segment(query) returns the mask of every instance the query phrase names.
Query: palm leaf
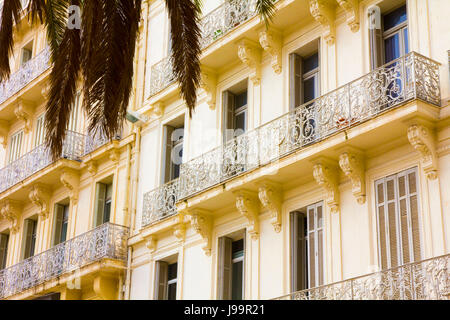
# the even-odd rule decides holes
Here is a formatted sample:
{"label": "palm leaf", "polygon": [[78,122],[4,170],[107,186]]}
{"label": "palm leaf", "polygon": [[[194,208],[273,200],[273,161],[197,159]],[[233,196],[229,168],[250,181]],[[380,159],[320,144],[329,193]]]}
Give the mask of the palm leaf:
{"label": "palm leaf", "polygon": [[262,17],[265,22],[267,28],[272,19],[275,12],[275,7],[274,0],[257,0],[256,3],[256,12]]}
{"label": "palm leaf", "polygon": [[1,19],[0,30],[0,81],[8,79],[11,72],[9,60],[10,55],[13,53],[13,31],[14,23],[17,27],[19,21],[22,10],[21,0],[4,0],[3,7],[0,19]]}

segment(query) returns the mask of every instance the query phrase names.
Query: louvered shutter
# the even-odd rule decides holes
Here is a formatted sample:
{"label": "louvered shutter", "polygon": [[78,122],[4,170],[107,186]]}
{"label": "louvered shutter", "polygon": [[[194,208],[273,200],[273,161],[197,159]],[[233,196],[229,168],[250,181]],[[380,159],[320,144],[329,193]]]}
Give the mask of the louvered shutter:
{"label": "louvered shutter", "polygon": [[36,121],[36,127],[35,134],[34,147],[36,147],[40,145],[44,142],[45,132],[45,128],[44,123],[45,119],[45,115],[41,115]]}
{"label": "louvered shutter", "polygon": [[302,101],[303,94],[302,92],[303,88],[302,83],[302,57],[295,53],[289,54],[289,91],[289,109],[292,110],[301,105]]}
{"label": "louvered shutter", "polygon": [[9,235],[5,234],[0,234],[0,269],[2,269],[6,268],[7,258],[7,252],[9,239]]}
{"label": "louvered shutter", "polygon": [[167,293],[168,271],[168,263],[163,261],[157,261],[155,267],[156,267],[155,274],[155,284],[154,289],[155,287],[154,298],[156,300],[166,300],[167,298]]}
{"label": "louvered shutter", "polygon": [[96,196],[95,209],[94,211],[96,215],[95,226],[99,226],[103,223],[103,219],[106,195],[106,184],[102,183],[97,183],[96,192]]}
{"label": "louvered shutter", "polygon": [[26,259],[34,255],[34,248],[35,244],[34,241],[35,233],[36,221],[30,219],[26,219],[25,222],[25,242],[24,255],[24,259]]}
{"label": "louvered shutter", "polygon": [[232,243],[232,239],[225,237],[221,237],[219,240],[219,248],[218,271],[218,299],[223,300],[230,300],[232,295]]}
{"label": "louvered shutter", "polygon": [[227,141],[233,139],[234,135],[234,117],[235,99],[235,95],[228,91],[224,91],[223,94],[223,141],[224,145]]}
{"label": "louvered shutter", "polygon": [[55,204],[54,224],[54,245],[58,245],[61,241],[62,226],[63,220],[64,210],[64,206],[60,204]]}
{"label": "louvered shutter", "polygon": [[172,134],[174,130],[174,128],[166,125],[163,130],[164,130],[163,135],[163,145],[164,143],[163,152],[163,159],[162,178],[161,183],[163,184],[168,182],[172,180],[172,160],[171,158],[173,142],[172,141]]}
{"label": "louvered shutter", "polygon": [[381,22],[381,15],[380,11],[378,7],[374,6],[374,7],[369,8],[368,12],[369,18],[369,35],[370,51],[370,55],[371,71],[383,65],[382,37]]}

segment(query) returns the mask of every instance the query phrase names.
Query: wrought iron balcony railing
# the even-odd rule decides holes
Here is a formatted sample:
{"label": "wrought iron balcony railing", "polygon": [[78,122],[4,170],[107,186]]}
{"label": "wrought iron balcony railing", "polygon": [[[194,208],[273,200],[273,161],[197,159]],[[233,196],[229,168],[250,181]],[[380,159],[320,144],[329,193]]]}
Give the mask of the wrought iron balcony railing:
{"label": "wrought iron balcony railing", "polygon": [[[0,192],[3,192],[23,180],[53,163],[53,161],[49,149],[43,144],[42,144],[20,158],[9,164],[0,170]],[[84,135],[71,131],[67,131],[63,147],[61,158],[78,161],[83,154]]]}
{"label": "wrought iron balcony railing", "polygon": [[105,258],[126,261],[127,257],[127,248],[128,228],[110,223],[106,223],[92,230],[60,244],[50,249],[23,261],[6,269],[0,270],[0,298],[4,298],[21,292],[67,273],[78,269]]}
{"label": "wrought iron balcony railing", "polygon": [[[143,226],[154,221],[151,217],[162,217],[162,212],[177,213],[173,209],[172,199],[165,201],[168,188],[177,202],[253,169],[263,166],[300,149],[320,141],[336,133],[357,125],[393,108],[415,99],[419,99],[440,107],[440,91],[439,64],[417,53],[412,52],[308,103],[300,106],[288,113],[255,129],[237,137],[227,143],[181,165],[180,179],[176,184],[176,190],[172,191],[173,186],[165,185],[154,191],[144,199]],[[149,204],[148,200],[163,199],[156,204]]]}
{"label": "wrought iron balcony railing", "polygon": [[144,201],[142,219],[142,225],[144,226],[152,223],[166,217],[177,213],[176,207],[175,205],[178,200],[179,190],[179,180],[178,178],[167,183],[162,186],[155,189],[144,194]]}
{"label": "wrought iron balcony railing", "polygon": [[[86,155],[96,150],[110,142],[111,140],[107,138],[105,134],[100,131],[98,131],[94,134],[86,134],[85,139],[84,154],[82,155]],[[121,138],[121,134],[117,134],[114,140],[120,140]]]}
{"label": "wrought iron balcony railing", "polygon": [[[221,5],[201,19],[201,38],[200,42],[202,50],[218,39],[222,37],[236,27],[256,15],[254,1],[246,1],[233,0],[229,1],[226,1]],[[170,57],[166,57],[151,67],[150,87],[150,91],[149,95],[152,96],[166,88],[175,81],[175,78]]]}
{"label": "wrought iron balcony railing", "polygon": [[318,287],[295,292],[275,299],[276,300],[450,300],[450,254],[426,260],[408,264],[398,267],[350,279]]}
{"label": "wrought iron balcony railing", "polygon": [[11,75],[8,80],[0,83],[0,104],[2,103],[22,89],[28,84],[39,76],[47,70],[50,66],[50,52],[48,47],[24,64],[18,71]]}

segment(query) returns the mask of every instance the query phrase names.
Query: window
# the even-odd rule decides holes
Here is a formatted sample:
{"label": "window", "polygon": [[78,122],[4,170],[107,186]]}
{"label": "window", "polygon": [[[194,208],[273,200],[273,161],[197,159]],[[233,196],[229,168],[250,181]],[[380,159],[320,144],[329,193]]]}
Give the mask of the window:
{"label": "window", "polygon": [[384,56],[384,62],[388,63],[402,56],[409,52],[408,26],[406,5],[405,5],[383,16],[383,34]]}
{"label": "window", "polygon": [[155,286],[155,300],[176,300],[177,296],[177,272],[178,266],[177,262],[171,263],[164,261],[156,261]]}
{"label": "window", "polygon": [[384,270],[412,262],[417,261],[421,259],[421,245],[420,236],[417,167],[375,181],[378,236],[380,267]]}
{"label": "window", "polygon": [[8,251],[9,235],[10,234],[4,233],[0,233],[0,270],[6,268]]}
{"label": "window", "polygon": [[33,47],[33,43],[31,40],[27,45],[22,48],[21,53],[21,58],[20,65],[22,66],[28,62],[32,57]]}
{"label": "window", "polygon": [[45,114],[39,116],[36,121],[36,126],[34,142],[34,147],[36,147],[44,143],[45,133]]}
{"label": "window", "polygon": [[79,118],[80,110],[81,96],[81,92],[78,92],[75,96],[74,101],[72,105],[72,109],[70,114],[69,121],[67,128],[67,130],[75,132],[77,131],[77,126]]}
{"label": "window", "polygon": [[175,179],[179,177],[183,154],[184,126],[183,122],[182,124],[166,125],[164,127],[164,141],[163,164],[162,183],[166,183]]}
{"label": "window", "polygon": [[69,216],[69,205],[59,204],[55,204],[54,228],[54,236],[53,245],[57,245],[66,241],[67,239],[68,224]]}
{"label": "window", "polygon": [[218,263],[219,267],[218,274],[218,298],[224,300],[242,300],[244,297],[244,263],[245,251],[244,238],[234,240],[230,237],[221,237],[219,240],[219,259]]}
{"label": "window", "polygon": [[12,136],[11,138],[9,156],[8,163],[11,163],[20,158],[21,154],[23,135],[23,131],[20,131]]}
{"label": "window", "polygon": [[223,92],[224,120],[224,136],[224,143],[242,134],[247,131],[248,108],[247,103],[248,98],[247,85],[247,81],[239,84],[228,90]]}
{"label": "window", "polygon": [[26,219],[24,222],[25,229],[24,240],[25,240],[24,245],[23,258],[26,259],[33,256],[35,254],[35,250],[37,231],[37,221],[31,218],[30,219]]}
{"label": "window", "polygon": [[[96,188],[96,196],[95,211],[96,217],[95,222],[95,226],[99,226],[105,223],[110,221],[111,208],[112,200],[112,191],[113,183],[108,181],[109,182],[98,182]],[[112,180],[112,178],[109,179]]]}
{"label": "window", "polygon": [[292,277],[291,281],[292,291],[297,291],[324,285],[324,250],[323,246],[324,242],[323,231],[323,203],[319,202],[302,209],[298,211],[292,212],[290,217],[291,221],[291,271]]}

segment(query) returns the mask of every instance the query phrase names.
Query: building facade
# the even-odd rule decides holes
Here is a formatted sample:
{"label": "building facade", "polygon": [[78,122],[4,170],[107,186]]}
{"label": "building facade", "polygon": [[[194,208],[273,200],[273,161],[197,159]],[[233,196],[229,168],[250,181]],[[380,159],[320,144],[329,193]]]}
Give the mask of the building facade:
{"label": "building facade", "polygon": [[196,108],[191,118],[172,75],[170,29],[164,0],[143,1],[130,111],[148,120],[125,124],[122,132],[112,142],[87,131],[81,93],[75,101],[62,158],[54,163],[42,145],[44,133],[43,122],[49,68],[44,27],[30,26],[25,18],[16,37],[11,78],[0,84],[0,160],[4,166],[0,173],[0,299],[443,299],[449,299],[450,195],[450,39],[447,0],[277,0],[275,15],[268,28],[255,12],[254,1],[204,0],[202,23],[202,79]]}

